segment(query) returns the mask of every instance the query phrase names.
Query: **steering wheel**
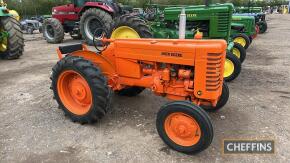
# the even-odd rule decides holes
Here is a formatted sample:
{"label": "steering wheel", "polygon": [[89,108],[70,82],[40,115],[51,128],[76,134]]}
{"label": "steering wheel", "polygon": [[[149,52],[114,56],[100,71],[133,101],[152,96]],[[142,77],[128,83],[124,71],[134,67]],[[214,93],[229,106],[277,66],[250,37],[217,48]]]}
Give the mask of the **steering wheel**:
{"label": "steering wheel", "polygon": [[110,43],[108,42],[103,42],[103,39],[107,37],[108,32],[103,28],[97,28],[94,33],[93,42],[93,44],[96,49],[98,53],[102,53],[103,51],[107,49],[107,48]]}

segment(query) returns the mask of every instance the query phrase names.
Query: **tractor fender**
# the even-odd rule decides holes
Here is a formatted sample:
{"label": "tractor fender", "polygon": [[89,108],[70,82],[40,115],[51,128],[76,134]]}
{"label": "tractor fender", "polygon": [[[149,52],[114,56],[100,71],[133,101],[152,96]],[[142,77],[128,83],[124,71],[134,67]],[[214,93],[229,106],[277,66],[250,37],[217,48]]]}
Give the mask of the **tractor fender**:
{"label": "tractor fender", "polygon": [[80,51],[76,51],[69,54],[71,56],[78,56],[90,61],[101,69],[102,73],[108,78],[106,79],[113,79],[116,75],[115,67],[111,61],[107,58],[101,55],[99,55],[94,52],[86,50],[78,50]]}
{"label": "tractor fender", "polygon": [[88,3],[85,3],[84,7],[80,10],[79,15],[81,16],[83,12],[85,12],[87,9],[92,8],[98,8],[103,10],[109,13],[110,15],[114,15],[114,11],[113,8],[112,8],[109,6],[103,3],[90,2],[86,2]]}

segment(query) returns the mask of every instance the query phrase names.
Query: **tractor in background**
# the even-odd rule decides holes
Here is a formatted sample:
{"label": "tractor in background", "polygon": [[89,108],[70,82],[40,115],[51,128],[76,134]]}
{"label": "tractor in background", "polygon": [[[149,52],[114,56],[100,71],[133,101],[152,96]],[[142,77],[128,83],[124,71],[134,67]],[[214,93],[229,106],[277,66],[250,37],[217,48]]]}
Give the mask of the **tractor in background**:
{"label": "tractor in background", "polygon": [[246,49],[249,47],[252,42],[254,38],[256,38],[258,33],[259,33],[258,27],[256,26],[254,17],[250,16],[232,16],[231,33],[231,37],[233,40],[233,41],[238,43],[244,47]]}
{"label": "tractor in background", "polygon": [[96,29],[101,28],[110,29],[113,21],[114,17],[121,15],[125,13],[125,8],[123,8],[114,0],[71,0],[71,3],[66,5],[54,7],[52,10],[52,18],[46,19],[43,24],[43,34],[48,43],[60,43],[63,41],[65,33],[69,33],[74,39],[79,39],[83,38],[88,45],[93,45],[93,39],[94,33]]}
{"label": "tractor in background", "polygon": [[14,14],[18,12],[10,12],[14,10],[10,10],[6,8],[6,4],[1,0],[0,3],[1,4],[0,9],[0,58],[5,59],[17,59],[23,54],[24,48],[24,41],[23,34],[21,30],[19,20],[18,22],[19,15]]}
{"label": "tractor in background", "polygon": [[147,22],[140,20],[129,15],[124,15],[117,19],[111,37],[114,38],[134,38],[138,37],[145,38],[143,37],[152,38],[166,38],[177,39],[179,36],[179,26],[178,26],[180,14],[183,8],[185,8],[186,18],[186,31],[185,38],[190,39],[194,38],[195,34],[202,33],[204,38],[209,39],[225,39],[228,43],[228,53],[225,66],[224,76],[226,81],[232,81],[239,76],[241,69],[241,63],[246,59],[246,51],[241,45],[232,41],[230,37],[231,25],[231,21],[233,10],[233,4],[204,5],[194,6],[188,6],[166,7],[154,4],[146,6],[145,10],[146,14],[145,17]]}
{"label": "tractor in background", "polygon": [[250,6],[246,7],[239,7],[235,8],[235,11],[234,15],[239,16],[251,16],[255,17],[255,22],[256,24],[259,28],[259,33],[262,34],[266,32],[268,28],[268,26],[266,20],[266,15],[267,14],[263,13],[262,7],[253,7]]}

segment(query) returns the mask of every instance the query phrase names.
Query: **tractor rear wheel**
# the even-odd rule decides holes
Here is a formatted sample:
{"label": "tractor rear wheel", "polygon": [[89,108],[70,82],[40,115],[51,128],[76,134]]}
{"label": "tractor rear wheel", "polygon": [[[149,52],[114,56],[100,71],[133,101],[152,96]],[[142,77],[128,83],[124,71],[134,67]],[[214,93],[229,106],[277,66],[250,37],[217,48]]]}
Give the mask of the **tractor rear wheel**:
{"label": "tractor rear wheel", "polygon": [[241,63],[239,59],[234,55],[232,53],[228,52],[226,56],[225,66],[224,73],[224,79],[226,82],[230,82],[237,78],[239,75],[241,71]]}
{"label": "tractor rear wheel", "polygon": [[238,57],[241,63],[243,63],[245,61],[246,57],[246,51],[244,47],[238,43],[235,42],[234,45],[232,53],[237,57]]}
{"label": "tractor rear wheel", "polygon": [[262,22],[258,22],[259,29],[259,33],[262,34],[266,32],[268,27],[267,24],[267,22],[265,21],[260,21]]}
{"label": "tractor rear wheel", "polygon": [[93,45],[93,40],[95,32],[98,28],[102,28],[106,30],[107,30],[111,29],[113,20],[111,15],[105,11],[97,8],[91,8],[87,10],[86,10],[81,17],[80,24],[80,28],[81,34],[86,43],[90,45]]}
{"label": "tractor rear wheel", "polygon": [[223,105],[224,107],[227,103],[229,98],[229,93],[230,95],[228,85],[224,82],[223,84],[222,93],[216,106],[215,107],[202,105],[201,107],[207,111],[210,112],[216,112],[223,108]]}
{"label": "tractor rear wheel", "polygon": [[208,115],[203,109],[198,106],[186,101],[175,101],[162,106],[160,110],[157,115],[156,125],[158,133],[161,138],[168,146],[177,151],[191,154],[200,152],[204,150],[209,147],[213,139],[213,129],[211,121]]}
{"label": "tractor rear wheel", "polygon": [[47,42],[50,43],[54,44],[61,43],[63,41],[64,37],[64,31],[63,27],[61,23],[58,19],[52,18],[47,18],[49,19],[45,19],[43,25],[43,35]]}
{"label": "tractor rear wheel", "polygon": [[117,39],[123,39],[128,38],[126,39],[143,38],[153,38],[153,34],[150,32],[150,28],[149,27],[144,20],[141,19],[135,16],[127,15],[123,15],[116,19],[113,30],[111,33],[111,34],[110,38]]}
{"label": "tractor rear wheel", "polygon": [[[117,39],[122,39],[147,38],[152,38],[153,36],[149,28],[143,20],[137,17],[128,15],[122,15],[116,20],[114,25],[112,29],[110,38]],[[139,87],[128,87],[116,92],[117,94],[121,96],[125,96],[132,97],[137,95],[141,93],[145,88]]]}
{"label": "tractor rear wheel", "polygon": [[232,38],[235,43],[239,43],[241,45],[246,49],[248,49],[248,48],[250,45],[250,40],[249,38],[246,34],[242,33],[238,33],[240,34],[236,34],[232,36]]}
{"label": "tractor rear wheel", "polygon": [[110,106],[111,96],[111,91],[107,84],[107,81],[105,77],[102,73],[100,69],[91,62],[80,57],[68,56],[61,60],[53,67],[52,72],[52,89],[54,93],[54,96],[60,107],[64,112],[68,116],[75,122],[79,122],[82,124],[95,122],[103,117],[107,113]]}
{"label": "tractor rear wheel", "polygon": [[23,34],[21,29],[20,24],[15,18],[11,17],[1,17],[1,23],[0,32],[5,32],[9,33],[8,37],[3,38],[3,39],[0,43],[0,57],[4,59],[18,59],[22,54],[23,56],[24,46],[24,41]]}

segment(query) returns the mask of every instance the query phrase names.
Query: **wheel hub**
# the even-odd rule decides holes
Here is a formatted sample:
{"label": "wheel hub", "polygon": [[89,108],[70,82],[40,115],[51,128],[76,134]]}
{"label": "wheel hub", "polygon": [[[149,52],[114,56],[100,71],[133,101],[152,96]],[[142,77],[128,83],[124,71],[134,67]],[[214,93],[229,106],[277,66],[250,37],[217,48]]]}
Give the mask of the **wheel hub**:
{"label": "wheel hub", "polygon": [[234,40],[234,42],[238,43],[244,47],[246,46],[246,40],[242,37],[236,37]]}
{"label": "wheel hub", "polygon": [[225,62],[224,77],[228,77],[232,75],[234,73],[234,69],[235,69],[234,65],[232,61],[228,59],[227,58]]}
{"label": "wheel hub", "polygon": [[59,96],[62,102],[68,110],[77,115],[82,115],[88,112],[89,111],[92,104],[92,94],[89,86],[86,80],[78,73],[74,71],[70,70],[71,71],[64,71],[59,77],[58,84],[57,82],[58,92]]}
{"label": "wheel hub", "polygon": [[241,55],[240,51],[236,48],[233,48],[233,54],[239,58],[240,60]]}
{"label": "wheel hub", "polygon": [[196,120],[189,116],[183,113],[173,113],[166,118],[165,123],[165,130],[169,138],[177,144],[184,146],[191,146],[197,143],[199,140],[201,136],[201,130]]}
{"label": "wheel hub", "polygon": [[92,16],[90,18],[89,16],[86,20],[85,18],[84,26],[84,30],[87,37],[91,40],[93,40],[94,34],[97,29],[97,28],[101,28],[102,27],[102,23],[99,21],[100,20]]}

